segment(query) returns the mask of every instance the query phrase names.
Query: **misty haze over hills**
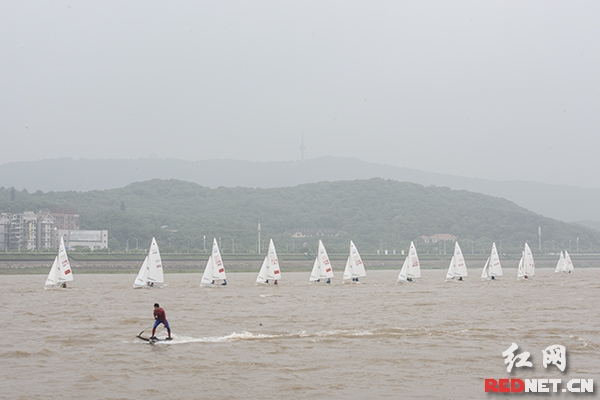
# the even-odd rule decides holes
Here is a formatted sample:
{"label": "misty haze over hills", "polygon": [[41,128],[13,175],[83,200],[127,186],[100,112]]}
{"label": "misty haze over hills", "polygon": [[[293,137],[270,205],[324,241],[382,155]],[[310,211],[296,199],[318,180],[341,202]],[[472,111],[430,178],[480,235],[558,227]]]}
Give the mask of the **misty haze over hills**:
{"label": "misty haze over hills", "polygon": [[366,179],[375,177],[451,188],[455,190],[466,190],[508,199],[525,208],[548,217],[570,222],[579,221],[590,221],[585,225],[593,225],[593,221],[600,221],[600,189],[581,188],[520,181],[495,181],[454,176],[367,162],[355,158],[324,157],[300,161],[256,162],[224,159],[196,161],[151,158],[134,160],[118,159],[91,160],[87,159],[74,160],[68,158],[0,164],[0,185],[6,188],[13,187],[19,190],[26,189],[30,192],[40,191],[82,191],[121,188],[131,183],[155,179],[179,179],[212,188],[221,187],[255,187],[268,188],[292,186],[313,182]]}

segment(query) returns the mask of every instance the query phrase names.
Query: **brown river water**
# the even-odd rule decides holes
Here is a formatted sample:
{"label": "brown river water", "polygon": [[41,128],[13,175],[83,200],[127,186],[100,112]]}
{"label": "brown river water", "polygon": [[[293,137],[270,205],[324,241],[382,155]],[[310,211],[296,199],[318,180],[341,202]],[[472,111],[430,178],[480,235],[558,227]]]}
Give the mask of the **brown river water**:
{"label": "brown river water", "polygon": [[[278,287],[255,286],[256,273],[229,273],[227,287],[211,288],[199,287],[201,273],[166,274],[164,289],[132,289],[135,274],[78,274],[67,290],[43,290],[46,275],[0,275],[0,295],[4,312],[0,357],[0,398],[13,399],[366,399],[392,398],[423,399],[597,398],[600,379],[600,268],[581,268],[568,275],[556,275],[551,268],[539,268],[534,279],[525,282],[516,280],[516,269],[507,268],[502,281],[480,282],[478,270],[470,269],[467,282],[444,283],[446,270],[423,270],[419,284],[396,284],[397,270],[370,270],[362,285],[341,284],[341,271],[337,271],[333,285],[309,285],[309,272],[287,272],[282,267],[282,279]],[[484,379],[537,378],[561,379],[564,387],[570,379],[594,379],[594,394],[558,393],[535,394],[485,393]],[[156,301],[165,309],[175,340],[153,344],[139,340],[135,335],[153,324],[153,305]],[[519,347],[515,354],[530,351],[533,368],[519,367],[508,373],[502,354],[514,341]],[[563,373],[554,365],[542,366],[542,350],[557,343],[567,348],[567,369]],[[162,327],[157,337],[166,335]]]}

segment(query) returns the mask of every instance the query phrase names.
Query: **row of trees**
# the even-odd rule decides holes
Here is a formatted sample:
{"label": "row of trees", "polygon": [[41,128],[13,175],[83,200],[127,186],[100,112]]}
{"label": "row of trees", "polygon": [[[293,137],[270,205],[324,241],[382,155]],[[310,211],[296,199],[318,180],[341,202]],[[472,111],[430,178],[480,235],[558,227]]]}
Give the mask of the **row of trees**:
{"label": "row of trees", "polygon": [[[327,182],[272,189],[248,188],[239,187],[211,189],[192,183],[175,180],[155,180],[131,184],[123,188],[99,191],[31,193],[0,187],[0,211],[15,213],[60,207],[78,208],[81,229],[108,229],[110,251],[125,251],[129,240],[129,248],[133,248],[133,238],[138,238],[138,247],[147,248],[152,237],[157,237],[162,251],[185,252],[200,252],[211,248],[213,238],[219,238],[224,252],[256,253],[258,249],[258,222],[261,224],[262,252],[266,251],[269,238],[273,238],[279,252],[315,253],[319,237],[324,240],[329,253],[346,253],[351,239],[356,243],[361,252],[372,253],[386,250],[390,253],[407,250],[411,241],[422,235],[449,233],[457,236],[465,253],[488,253],[493,241],[506,253],[519,253],[526,241],[535,250],[538,246],[538,227],[542,227],[544,250],[574,249],[576,244],[580,251],[593,251],[599,248],[600,233],[591,229],[547,218],[524,209],[507,200],[465,191],[379,179]],[[296,229],[336,229],[337,236],[293,238],[292,234]],[[443,245],[419,243],[420,253],[442,253]]]}

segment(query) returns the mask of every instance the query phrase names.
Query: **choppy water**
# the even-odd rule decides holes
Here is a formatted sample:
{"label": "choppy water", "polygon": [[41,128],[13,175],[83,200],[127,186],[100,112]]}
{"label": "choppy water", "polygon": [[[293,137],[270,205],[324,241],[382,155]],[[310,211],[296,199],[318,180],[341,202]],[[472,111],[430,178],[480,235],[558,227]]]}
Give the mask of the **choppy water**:
{"label": "choppy water", "polygon": [[[551,269],[539,269],[534,280],[517,283],[515,269],[505,269],[506,278],[497,282],[480,282],[478,270],[471,270],[469,281],[458,284],[444,283],[445,270],[424,270],[420,284],[396,284],[397,270],[369,271],[363,285],[340,285],[341,270],[333,286],[308,285],[309,272],[284,272],[280,287],[256,287],[254,273],[231,273],[227,288],[199,288],[200,274],[166,274],[166,289],[134,290],[131,286],[136,274],[79,274],[69,290],[44,291],[45,275],[0,276],[0,296],[5,313],[0,354],[0,398],[15,399],[267,399],[297,398],[332,399],[421,398],[425,399],[502,398],[529,397],[516,394],[488,396],[484,391],[484,378],[559,378],[565,382],[571,378],[593,378],[600,383],[600,344],[599,321],[600,297],[600,269],[580,269],[568,276],[556,276]],[[134,337],[153,323],[152,306],[157,301],[165,308],[175,340],[151,345]],[[518,353],[529,350],[534,368],[516,368],[509,376],[501,354],[514,342],[519,345]],[[555,366],[542,367],[542,350],[553,344],[564,344],[568,353],[568,370],[562,374]],[[583,395],[556,393],[549,398],[577,398]]]}

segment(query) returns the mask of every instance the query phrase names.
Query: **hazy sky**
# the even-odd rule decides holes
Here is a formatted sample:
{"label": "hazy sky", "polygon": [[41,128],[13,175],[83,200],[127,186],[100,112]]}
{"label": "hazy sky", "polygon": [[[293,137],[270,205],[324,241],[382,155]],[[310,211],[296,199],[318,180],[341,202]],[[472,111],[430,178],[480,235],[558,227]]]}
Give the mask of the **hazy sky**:
{"label": "hazy sky", "polygon": [[304,0],[164,1],[139,0],[115,1],[20,1],[4,2],[0,7],[0,128],[2,153],[0,163],[50,158],[144,158],[154,154],[162,158],[199,159],[230,158],[257,161],[298,160],[300,140],[304,134],[307,157],[344,156],[427,171],[498,180],[520,179],[600,188],[600,4],[597,0],[409,1]]}

